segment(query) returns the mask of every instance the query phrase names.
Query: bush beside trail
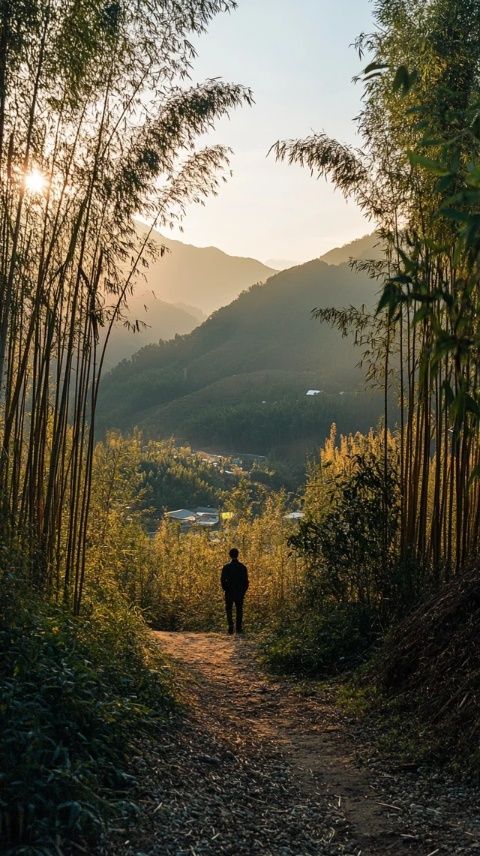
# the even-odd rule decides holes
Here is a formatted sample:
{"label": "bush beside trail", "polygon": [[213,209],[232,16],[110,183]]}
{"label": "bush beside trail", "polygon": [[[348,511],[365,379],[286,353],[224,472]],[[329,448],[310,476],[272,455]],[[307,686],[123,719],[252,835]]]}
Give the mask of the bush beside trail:
{"label": "bush beside trail", "polygon": [[71,842],[92,847],[101,838],[107,822],[135,811],[134,783],[128,758],[132,748],[131,737],[150,734],[172,714],[172,697],[167,669],[149,638],[141,615],[117,599],[91,605],[88,616],[76,619],[63,609],[2,591],[1,596],[0,648],[0,837],[5,854],[28,854],[32,856],[54,852],[70,852]]}
{"label": "bush beside trail", "polygon": [[282,616],[267,632],[262,633],[262,649],[268,666],[273,672],[312,677],[329,677],[341,674],[357,667],[367,659],[375,642],[379,638],[380,630],[378,618],[361,604],[338,604],[319,613],[312,609],[299,612],[293,617],[289,615]]}

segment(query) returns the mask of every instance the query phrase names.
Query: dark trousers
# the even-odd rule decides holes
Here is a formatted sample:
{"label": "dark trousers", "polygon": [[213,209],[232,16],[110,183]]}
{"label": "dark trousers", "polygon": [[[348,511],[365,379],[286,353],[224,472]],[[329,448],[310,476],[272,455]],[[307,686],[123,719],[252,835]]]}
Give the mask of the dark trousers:
{"label": "dark trousers", "polygon": [[236,611],[235,629],[237,633],[242,632],[243,609],[244,593],[235,593],[225,592],[225,603],[228,628],[230,632],[233,632],[234,625],[233,620],[233,605],[235,605]]}

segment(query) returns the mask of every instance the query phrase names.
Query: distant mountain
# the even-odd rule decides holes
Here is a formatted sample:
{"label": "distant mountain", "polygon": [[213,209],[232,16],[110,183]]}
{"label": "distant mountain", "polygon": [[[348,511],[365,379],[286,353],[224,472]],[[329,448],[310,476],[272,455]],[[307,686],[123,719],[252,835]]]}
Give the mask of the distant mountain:
{"label": "distant mountain", "polygon": [[267,259],[265,264],[275,271],[280,271],[288,269],[292,267],[297,266],[297,263],[291,260],[283,259]]}
{"label": "distant mountain", "polygon": [[[200,248],[167,238],[154,230],[152,236],[154,243],[167,248],[167,253],[150,263],[130,300],[125,315],[130,325],[117,324],[112,333],[105,366],[107,369],[130,357],[142,347],[191,332],[200,323],[212,312],[228,304],[254,283],[263,282],[278,270],[297,268],[293,262],[283,259],[271,260],[269,267],[254,259],[231,256],[213,247]],[[351,257],[362,259],[379,257],[378,238],[374,233],[326,253],[320,260],[332,265],[347,264]],[[136,227],[140,235],[146,235],[147,226],[139,222]],[[135,334],[131,329],[137,321],[139,329]]]}
{"label": "distant mountain", "polygon": [[[275,271],[260,262],[253,259],[230,256],[215,248],[201,248],[168,239],[154,231],[151,238],[155,244],[167,247],[167,252],[152,262],[145,270],[132,295],[128,299],[128,307],[123,313],[128,324],[118,323],[112,331],[105,363],[107,369],[130,357],[143,346],[190,332],[213,311],[229,303],[252,284],[266,279]],[[145,236],[147,228],[143,223],[137,223],[137,232]],[[139,329],[133,332],[135,325]]]}
{"label": "distant mountain", "polygon": [[[331,422],[336,421],[342,431],[363,430],[376,423],[382,409],[380,399],[365,390],[362,372],[357,366],[359,355],[350,339],[343,339],[337,331],[311,318],[311,310],[316,306],[374,305],[376,284],[364,274],[352,271],[348,266],[333,266],[317,260],[274,275],[263,285],[253,286],[186,336],[146,347],[119,365],[103,380],[97,424],[104,429],[113,427],[128,430],[137,424],[151,436],[163,437],[174,435],[193,444],[233,452],[238,451],[280,455],[303,454],[322,442]],[[319,395],[306,397],[307,389],[320,390]]]}
{"label": "distant mountain", "polygon": [[[147,289],[153,290],[159,299],[174,303],[184,303],[198,308],[206,315],[230,303],[245,289],[258,282],[263,282],[276,271],[255,259],[231,256],[214,247],[198,247],[169,239],[154,230],[152,237],[159,247],[163,245],[168,249],[162,257],[151,263],[146,273],[147,279]],[[146,234],[147,227],[141,223],[137,223],[137,229],[140,234]]]}
{"label": "distant mountain", "polygon": [[380,259],[382,255],[379,236],[375,232],[353,241],[345,245],[331,250],[321,256],[321,260],[331,265],[337,265],[348,264],[352,258],[363,261],[371,259]]}
{"label": "distant mountain", "polygon": [[191,332],[205,317],[198,309],[185,306],[181,304],[176,305],[160,300],[150,291],[142,291],[129,298],[128,309],[125,313],[130,325],[139,322],[139,328],[134,331],[128,324],[117,323],[111,334],[105,360],[105,369],[111,368],[121,361],[127,359],[144,346]]}

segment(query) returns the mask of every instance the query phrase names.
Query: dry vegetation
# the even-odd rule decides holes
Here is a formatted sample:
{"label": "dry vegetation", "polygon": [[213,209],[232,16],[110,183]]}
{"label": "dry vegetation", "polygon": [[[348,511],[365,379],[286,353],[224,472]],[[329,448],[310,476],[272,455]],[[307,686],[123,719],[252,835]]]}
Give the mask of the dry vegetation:
{"label": "dry vegetation", "polygon": [[446,589],[408,616],[393,633],[381,654],[378,666],[378,684],[389,696],[393,696],[406,716],[411,711],[428,729],[428,739],[435,754],[444,758],[455,754],[460,765],[479,770],[478,738],[480,723],[479,701],[480,689],[480,640],[479,635],[480,605],[480,577],[477,567],[449,584]]}

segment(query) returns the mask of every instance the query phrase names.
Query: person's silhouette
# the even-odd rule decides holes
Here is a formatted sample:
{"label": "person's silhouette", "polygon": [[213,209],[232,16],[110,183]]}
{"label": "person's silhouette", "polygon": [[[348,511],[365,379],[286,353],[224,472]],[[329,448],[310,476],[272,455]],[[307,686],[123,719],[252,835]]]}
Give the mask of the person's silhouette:
{"label": "person's silhouette", "polygon": [[236,609],[235,623],[235,627],[237,634],[242,633],[243,609],[243,603],[245,594],[249,586],[248,573],[246,566],[238,560],[239,550],[233,547],[229,552],[231,561],[223,567],[221,574],[221,585],[225,595],[225,600],[226,614],[228,626],[228,633],[232,635],[234,631],[233,614],[233,604]]}

